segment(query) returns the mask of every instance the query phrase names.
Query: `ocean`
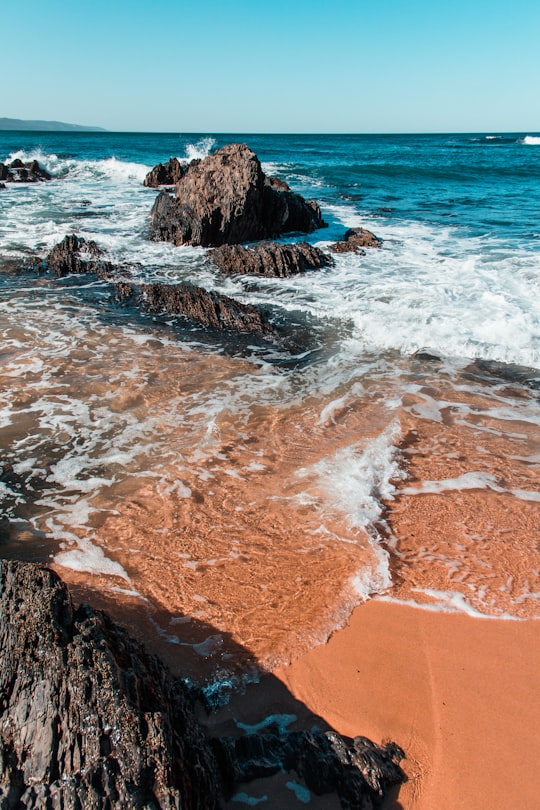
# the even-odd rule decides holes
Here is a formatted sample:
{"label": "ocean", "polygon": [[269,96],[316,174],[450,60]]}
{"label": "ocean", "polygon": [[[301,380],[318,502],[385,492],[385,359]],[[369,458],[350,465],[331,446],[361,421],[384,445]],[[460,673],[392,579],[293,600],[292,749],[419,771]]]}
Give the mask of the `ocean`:
{"label": "ocean", "polygon": [[[179,648],[215,678],[248,661],[269,669],[324,641],[367,599],[381,599],[511,621],[538,615],[540,457],[540,137],[536,133],[419,135],[250,135],[0,132],[0,161],[36,159],[53,174],[53,181],[0,189],[0,484],[2,556],[36,560],[54,566],[78,596],[110,611],[173,662]],[[335,266],[285,279],[221,276],[206,250],[148,241],[149,212],[157,192],[142,185],[149,168],[174,156],[187,162],[232,141],[246,142],[257,154],[266,173],[281,177],[297,192],[318,202],[328,226],[306,237],[324,250],[350,227],[367,227],[383,240],[382,248],[335,256]],[[288,337],[282,344],[208,333],[179,318],[138,315],[116,305],[109,282],[91,277],[52,278],[32,268],[69,232],[95,240],[130,279],[171,283],[185,280],[260,307]]]}

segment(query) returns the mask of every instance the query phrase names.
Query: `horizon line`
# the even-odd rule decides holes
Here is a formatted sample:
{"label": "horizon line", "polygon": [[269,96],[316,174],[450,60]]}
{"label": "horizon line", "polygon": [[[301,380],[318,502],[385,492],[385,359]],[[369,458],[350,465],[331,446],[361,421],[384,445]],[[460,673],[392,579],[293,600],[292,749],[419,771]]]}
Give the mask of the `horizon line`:
{"label": "horizon line", "polygon": [[376,130],[352,131],[275,131],[221,130],[163,130],[111,129],[87,127],[82,126],[75,129],[28,129],[0,128],[0,132],[21,133],[60,134],[81,135],[138,134],[171,135],[256,135],[283,136],[351,136],[378,135],[384,136],[415,135],[473,135],[486,134],[505,135],[540,134],[540,129],[529,128],[522,130],[497,130],[491,129],[465,130],[394,130],[380,131]]}

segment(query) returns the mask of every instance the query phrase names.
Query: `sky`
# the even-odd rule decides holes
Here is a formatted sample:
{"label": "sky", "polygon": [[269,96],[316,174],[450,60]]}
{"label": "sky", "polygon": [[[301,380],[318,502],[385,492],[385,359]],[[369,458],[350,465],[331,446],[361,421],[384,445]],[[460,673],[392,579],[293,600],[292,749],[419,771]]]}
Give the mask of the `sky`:
{"label": "sky", "polygon": [[3,33],[0,54],[0,117],[52,120],[103,127],[113,131],[272,133],[306,132],[540,132],[540,2],[527,0],[370,0],[198,0],[94,0],[90,3],[62,0],[3,0],[0,20]]}

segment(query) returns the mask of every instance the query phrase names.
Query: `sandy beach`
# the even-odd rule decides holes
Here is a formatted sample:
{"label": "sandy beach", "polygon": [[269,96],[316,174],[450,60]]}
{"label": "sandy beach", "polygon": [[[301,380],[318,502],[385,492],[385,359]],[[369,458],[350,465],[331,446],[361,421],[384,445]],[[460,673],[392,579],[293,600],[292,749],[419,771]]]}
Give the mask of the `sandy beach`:
{"label": "sandy beach", "polygon": [[538,687],[540,623],[536,621],[512,621],[472,618],[465,615],[436,612],[372,600],[355,610],[347,627],[335,633],[329,642],[273,673],[287,685],[292,694],[342,734],[363,734],[378,742],[394,739],[406,750],[407,758],[402,764],[409,780],[385,805],[393,810],[435,810],[439,809],[514,810],[536,806],[540,784],[537,762],[540,754]]}

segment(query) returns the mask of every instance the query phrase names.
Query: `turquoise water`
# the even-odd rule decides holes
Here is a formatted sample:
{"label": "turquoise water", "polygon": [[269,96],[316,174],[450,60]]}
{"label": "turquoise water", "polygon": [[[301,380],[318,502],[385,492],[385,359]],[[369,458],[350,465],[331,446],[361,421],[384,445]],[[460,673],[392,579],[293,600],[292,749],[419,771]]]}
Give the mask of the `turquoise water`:
{"label": "turquoise water", "polygon": [[340,238],[346,226],[365,225],[385,238],[385,250],[364,260],[340,260],[336,271],[322,283],[281,285],[277,295],[281,308],[298,310],[317,321],[333,318],[337,329],[354,319],[358,328],[352,331],[366,349],[395,349],[406,353],[427,346],[448,356],[486,358],[540,366],[539,266],[540,222],[540,138],[532,133],[507,134],[340,136],[195,135],[118,133],[1,133],[0,157],[37,157],[58,180],[38,188],[8,189],[0,196],[0,257],[14,259],[42,254],[70,230],[98,240],[121,262],[144,261],[146,275],[184,278],[234,294],[247,301],[272,307],[276,304],[276,288],[271,283],[251,292],[246,283],[217,280],[196,251],[180,253],[148,242],[144,233],[155,192],[141,187],[145,172],[152,166],[173,156],[197,158],[230,141],[245,141],[256,151],[267,173],[279,174],[298,192],[318,200],[330,227],[309,237],[316,243]]}

